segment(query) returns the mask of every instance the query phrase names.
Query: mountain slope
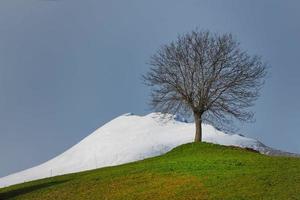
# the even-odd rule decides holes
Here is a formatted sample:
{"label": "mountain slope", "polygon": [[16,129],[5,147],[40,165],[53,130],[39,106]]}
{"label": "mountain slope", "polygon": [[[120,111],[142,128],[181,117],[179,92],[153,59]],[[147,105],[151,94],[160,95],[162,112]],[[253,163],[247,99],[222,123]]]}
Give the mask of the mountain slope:
{"label": "mountain slope", "polygon": [[[183,122],[175,118],[168,120],[162,120],[157,112],[144,116],[139,116],[128,114],[120,116],[106,124],[97,130],[77,144],[65,152],[51,160],[43,164],[8,176],[0,179],[0,187],[8,186],[14,184],[53,176],[110,166],[126,163],[163,154],[164,153],[179,145],[193,141],[194,135],[194,124]],[[251,148],[265,154],[280,153],[264,145],[256,140],[237,135],[230,135],[219,131],[209,125],[203,125],[203,137],[204,141],[217,144],[238,146]]]}
{"label": "mountain slope", "polygon": [[215,199],[230,200],[235,199],[239,200],[243,199],[252,200],[262,199],[267,200],[300,200],[300,158],[266,156],[258,153],[235,147],[229,147],[205,143],[189,143],[176,148],[164,155],[140,161],[119,166],[103,168],[95,170],[55,177],[22,184],[0,189],[0,200],[96,200],[130,200],[134,199],[145,200],[149,199],[156,200],[170,200]]}

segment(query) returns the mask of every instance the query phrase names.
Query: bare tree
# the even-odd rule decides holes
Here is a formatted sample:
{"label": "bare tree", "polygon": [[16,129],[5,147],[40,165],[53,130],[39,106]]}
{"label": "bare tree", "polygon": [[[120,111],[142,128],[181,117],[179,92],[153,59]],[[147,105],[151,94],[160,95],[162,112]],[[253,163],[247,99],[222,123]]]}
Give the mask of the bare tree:
{"label": "bare tree", "polygon": [[151,106],[157,111],[174,114],[178,113],[193,114],[196,127],[195,142],[202,141],[202,122],[209,123],[220,129],[225,130],[232,127],[232,122],[236,119],[243,122],[249,122],[253,118],[253,114],[249,109],[253,104],[259,95],[259,91],[263,84],[266,73],[266,66],[258,56],[250,56],[247,52],[240,49],[240,44],[235,40],[231,34],[217,34],[206,31],[195,31],[177,37],[177,40],[163,46],[151,57],[150,62],[151,68],[143,77],[145,84],[151,86],[152,91],[151,96]]}

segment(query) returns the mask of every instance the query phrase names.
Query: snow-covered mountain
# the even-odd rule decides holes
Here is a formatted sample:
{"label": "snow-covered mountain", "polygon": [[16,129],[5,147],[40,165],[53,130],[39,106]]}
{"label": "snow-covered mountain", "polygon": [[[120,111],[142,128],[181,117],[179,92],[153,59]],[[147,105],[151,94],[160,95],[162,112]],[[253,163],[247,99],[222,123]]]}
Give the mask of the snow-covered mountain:
{"label": "snow-covered mountain", "polygon": [[[162,120],[159,113],[152,113],[145,116],[139,116],[130,114],[126,114],[116,118],[98,129],[80,142],[62,154],[42,164],[32,168],[7,176],[0,179],[0,187],[3,187],[15,184],[43,178],[70,173],[88,170],[108,166],[117,165],[155,156],[160,155],[179,145],[193,141],[194,135],[194,124],[185,122],[173,116],[170,120]],[[209,125],[203,125],[203,141],[225,145],[230,145],[251,148],[265,154],[275,154],[280,155],[285,153],[266,146],[257,140],[237,135],[226,134]]]}

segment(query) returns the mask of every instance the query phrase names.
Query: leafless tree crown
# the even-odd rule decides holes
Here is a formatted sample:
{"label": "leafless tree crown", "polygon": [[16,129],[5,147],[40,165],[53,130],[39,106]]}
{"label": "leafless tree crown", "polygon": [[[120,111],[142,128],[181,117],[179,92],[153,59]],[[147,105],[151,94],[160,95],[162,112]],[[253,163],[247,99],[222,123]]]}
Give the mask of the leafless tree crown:
{"label": "leafless tree crown", "polygon": [[144,82],[152,88],[151,99],[151,106],[157,111],[174,114],[178,112],[188,114],[196,114],[200,116],[202,121],[209,123],[218,128],[229,128],[227,125],[232,123],[234,118],[243,121],[251,121],[253,114],[249,109],[253,104],[259,95],[259,91],[264,82],[264,78],[266,74],[266,66],[258,56],[250,56],[247,52],[240,49],[239,43],[235,40],[231,34],[215,34],[208,31],[195,31],[177,37],[177,40],[161,47],[150,59],[151,69],[143,76]]}

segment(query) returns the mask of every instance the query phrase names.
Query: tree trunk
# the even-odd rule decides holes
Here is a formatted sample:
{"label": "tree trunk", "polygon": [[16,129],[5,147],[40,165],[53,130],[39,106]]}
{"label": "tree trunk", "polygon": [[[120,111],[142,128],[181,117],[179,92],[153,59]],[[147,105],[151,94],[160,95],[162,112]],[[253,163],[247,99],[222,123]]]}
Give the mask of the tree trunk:
{"label": "tree trunk", "polygon": [[194,116],[195,122],[196,130],[194,142],[202,142],[202,123],[201,114],[195,113],[194,112]]}

